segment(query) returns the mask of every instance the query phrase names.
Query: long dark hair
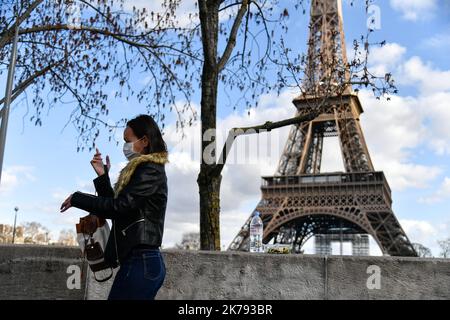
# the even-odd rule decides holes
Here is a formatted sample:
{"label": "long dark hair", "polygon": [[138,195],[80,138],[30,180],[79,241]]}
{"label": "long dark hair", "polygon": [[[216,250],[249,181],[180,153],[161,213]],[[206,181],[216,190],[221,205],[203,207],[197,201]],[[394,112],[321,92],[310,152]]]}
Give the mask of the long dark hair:
{"label": "long dark hair", "polygon": [[142,114],[127,122],[127,126],[128,126],[132,129],[135,136],[139,139],[146,136],[150,144],[144,149],[146,154],[158,152],[167,152],[167,146],[165,142],[162,137],[161,132],[157,124],[151,116]]}

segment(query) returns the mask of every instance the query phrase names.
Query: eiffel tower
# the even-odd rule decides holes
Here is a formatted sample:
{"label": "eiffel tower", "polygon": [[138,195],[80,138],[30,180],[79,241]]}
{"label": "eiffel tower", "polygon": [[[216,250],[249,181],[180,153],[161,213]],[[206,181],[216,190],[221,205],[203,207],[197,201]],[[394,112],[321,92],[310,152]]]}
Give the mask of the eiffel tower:
{"label": "eiffel tower", "polygon": [[[255,209],[260,212],[264,226],[263,243],[273,242],[292,245],[292,252],[299,253],[303,245],[314,235],[320,252],[330,252],[332,240],[343,239],[352,241],[354,245],[367,245],[367,250],[359,250],[360,254],[368,254],[368,234],[372,236],[384,254],[394,256],[417,256],[416,252],[399,223],[392,210],[391,190],[383,173],[374,169],[360,124],[359,117],[363,109],[357,94],[353,92],[350,83],[350,71],[347,61],[343,28],[342,7],[341,0],[311,0],[311,15],[306,72],[306,79],[302,86],[301,94],[293,100],[297,116],[310,114],[314,108],[320,108],[320,115],[311,121],[292,126],[276,171],[274,176],[262,177],[261,191],[263,196]],[[320,173],[324,137],[338,136],[345,172],[331,173]],[[249,246],[249,226],[253,212],[229,246],[228,250],[248,251]],[[341,88],[339,93],[335,88]]]}

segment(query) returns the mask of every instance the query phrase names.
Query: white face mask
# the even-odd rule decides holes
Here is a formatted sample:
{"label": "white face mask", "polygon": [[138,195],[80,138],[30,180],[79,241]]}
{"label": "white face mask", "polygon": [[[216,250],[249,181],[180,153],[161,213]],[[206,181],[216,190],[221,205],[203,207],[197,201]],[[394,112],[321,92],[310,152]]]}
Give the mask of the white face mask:
{"label": "white face mask", "polygon": [[134,148],[134,143],[142,139],[142,138],[132,142],[128,142],[124,143],[123,148],[123,152],[125,156],[128,160],[130,160],[140,155],[140,153],[139,152],[135,152],[133,146]]}

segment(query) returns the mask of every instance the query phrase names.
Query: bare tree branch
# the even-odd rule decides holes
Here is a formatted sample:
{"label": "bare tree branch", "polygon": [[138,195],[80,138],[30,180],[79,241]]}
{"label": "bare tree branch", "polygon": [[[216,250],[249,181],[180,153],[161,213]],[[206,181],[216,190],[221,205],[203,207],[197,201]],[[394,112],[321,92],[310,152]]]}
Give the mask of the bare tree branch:
{"label": "bare tree branch", "polygon": [[13,25],[13,26],[1,34],[0,43],[0,48],[1,48],[9,42],[14,36],[14,31],[16,27],[17,23],[20,27],[20,24],[28,18],[31,14],[43,1],[44,0],[35,0],[27,9],[18,19]]}
{"label": "bare tree branch", "polygon": [[[27,79],[15,87],[12,93],[11,102],[15,100],[22,92],[26,90],[28,86],[32,84],[37,78],[43,75],[49,71],[49,70],[63,62],[61,59],[60,61],[56,62],[53,64],[46,67],[41,70],[36,72],[31,76]],[[1,105],[5,102],[6,98],[5,97],[1,99],[0,100],[0,105]]]}
{"label": "bare tree branch", "polygon": [[139,47],[152,47],[157,48],[157,45],[151,45],[147,43],[142,43],[130,40],[123,37],[123,34],[118,34],[110,31],[82,25],[78,26],[74,26],[65,24],[59,24],[55,25],[50,25],[36,26],[29,28],[19,30],[19,35],[25,34],[36,33],[44,31],[57,31],[61,30],[74,31],[86,31],[94,33],[101,34],[105,36],[109,36],[115,39],[128,44],[132,46]]}
{"label": "bare tree branch", "polygon": [[241,25],[243,17],[248,9],[249,0],[243,0],[241,6],[239,9],[230,32],[230,36],[223,54],[218,63],[217,67],[220,72],[222,70],[229,59],[236,44],[236,40],[238,31]]}
{"label": "bare tree branch", "polygon": [[227,139],[224,145],[221,153],[219,159],[219,163],[215,166],[215,170],[221,172],[225,164],[235,138],[239,136],[271,131],[271,130],[283,127],[296,124],[300,125],[302,123],[311,121],[315,118],[321,113],[317,110],[306,115],[301,115],[275,122],[267,121],[263,124],[253,126],[245,127],[236,127],[231,129],[228,134]]}

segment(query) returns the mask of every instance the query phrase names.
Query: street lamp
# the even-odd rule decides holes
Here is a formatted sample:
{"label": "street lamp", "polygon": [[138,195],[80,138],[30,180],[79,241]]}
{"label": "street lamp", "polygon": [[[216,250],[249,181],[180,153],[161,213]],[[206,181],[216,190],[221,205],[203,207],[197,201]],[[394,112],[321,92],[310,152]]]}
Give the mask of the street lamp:
{"label": "street lamp", "polygon": [[0,111],[1,124],[0,129],[0,181],[1,179],[2,170],[4,155],[7,129],[11,99],[13,85],[15,65],[16,65],[17,53],[17,48],[19,28],[19,17],[16,18],[15,33],[12,48],[10,61],[7,78],[6,87],[4,107]]}
{"label": "street lamp", "polygon": [[19,209],[17,206],[14,208],[15,212],[15,217],[14,221],[13,234],[12,243],[14,244],[15,239],[16,227],[17,213]]}

